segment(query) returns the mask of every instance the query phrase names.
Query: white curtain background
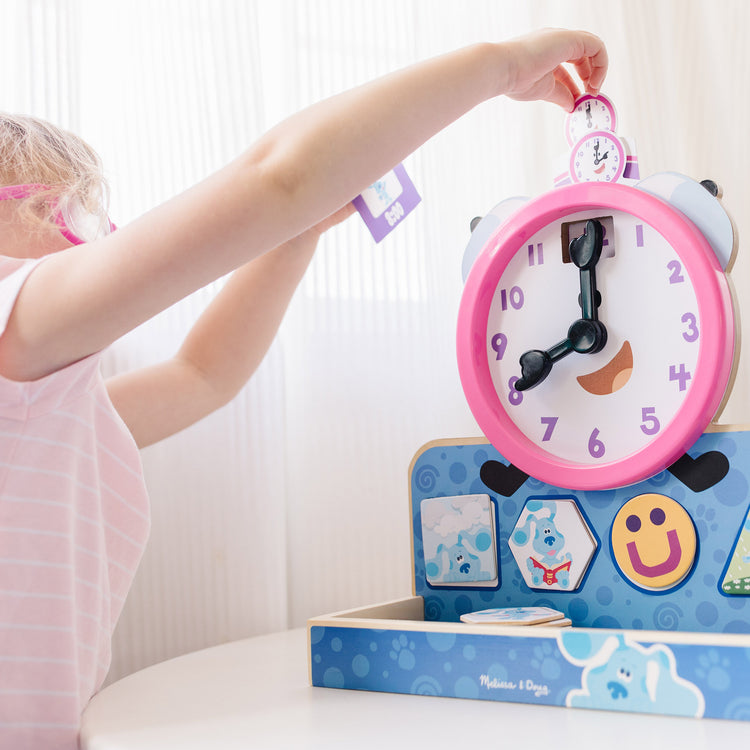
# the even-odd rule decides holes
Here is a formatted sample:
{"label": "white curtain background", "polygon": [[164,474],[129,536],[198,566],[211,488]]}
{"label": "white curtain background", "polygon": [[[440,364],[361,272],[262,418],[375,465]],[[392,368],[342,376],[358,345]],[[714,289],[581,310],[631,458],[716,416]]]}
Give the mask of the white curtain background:
{"label": "white curtain background", "polygon": [[[394,234],[375,246],[357,215],[325,236],[265,363],[236,400],[206,420],[142,453],[154,511],[152,538],[116,634],[111,680],[156,661],[214,644],[303,624],[309,616],[406,595],[411,592],[407,470],[413,454],[428,440],[479,434],[462,396],[454,355],[455,316],[461,291],[460,262],[470,220],[509,195],[535,195],[551,187],[557,158],[566,150],[562,111],[550,105],[499,100],[481,106],[426,144],[405,163],[424,200]],[[614,99],[620,116],[619,134],[635,138],[642,175],[669,169],[719,182],[741,237],[750,232],[748,169],[750,3],[736,0],[378,0],[0,0],[0,108],[39,115],[80,133],[102,153],[112,188],[112,219],[121,225],[223,165],[275,122],[309,103],[420,59],[477,41],[503,39],[542,26],[584,27],[603,36],[612,62],[605,92]],[[137,367],[170,355],[221,282],[216,282],[114,344],[105,364],[108,372]],[[749,422],[747,345],[723,422]],[[742,314],[748,315],[750,260],[741,245],[733,276]]]}

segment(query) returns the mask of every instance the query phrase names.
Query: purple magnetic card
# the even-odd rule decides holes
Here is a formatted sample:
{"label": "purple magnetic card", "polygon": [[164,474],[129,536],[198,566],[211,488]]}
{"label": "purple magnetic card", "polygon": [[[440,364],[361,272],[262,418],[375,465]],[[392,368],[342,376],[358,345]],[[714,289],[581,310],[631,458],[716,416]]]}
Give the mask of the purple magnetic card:
{"label": "purple magnetic card", "polygon": [[371,232],[375,242],[379,242],[391,232],[420,202],[421,198],[403,166],[401,163],[354,199],[353,203]]}

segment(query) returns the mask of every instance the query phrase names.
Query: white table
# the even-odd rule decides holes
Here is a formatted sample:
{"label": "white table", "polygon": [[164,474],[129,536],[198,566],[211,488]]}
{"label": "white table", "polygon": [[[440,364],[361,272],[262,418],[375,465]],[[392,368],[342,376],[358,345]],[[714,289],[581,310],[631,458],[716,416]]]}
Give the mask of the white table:
{"label": "white table", "polygon": [[491,748],[551,748],[555,750],[598,748],[605,750],[662,750],[666,748],[739,748],[747,746],[750,723],[687,719],[455,699],[314,688],[308,682],[306,631],[301,629],[239,641],[186,655],[151,667],[112,684],[95,697],[83,716],[82,750],[219,750],[239,748],[302,750],[309,748],[356,748],[360,750]]}

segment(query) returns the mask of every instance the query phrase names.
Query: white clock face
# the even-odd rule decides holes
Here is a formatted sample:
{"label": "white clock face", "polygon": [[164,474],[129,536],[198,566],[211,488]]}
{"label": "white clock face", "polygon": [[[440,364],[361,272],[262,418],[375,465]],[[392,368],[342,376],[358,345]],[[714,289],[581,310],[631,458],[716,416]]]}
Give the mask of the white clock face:
{"label": "white clock face", "polygon": [[601,96],[595,97],[586,95],[577,102],[573,111],[568,116],[566,120],[566,131],[568,142],[572,145],[589,133],[597,130],[616,131],[616,114],[613,104],[605,97]]}
{"label": "white clock face", "polygon": [[[531,441],[553,456],[582,465],[595,465],[620,460],[647,446],[669,425],[688,395],[698,360],[701,326],[695,289],[676,252],[652,226],[623,211],[598,209],[581,212],[545,226],[520,247],[502,273],[490,306],[486,336],[487,351],[493,385],[508,416]],[[513,387],[520,374],[519,357],[530,349],[547,350],[565,339],[570,325],[581,317],[579,271],[573,263],[564,261],[569,240],[581,235],[587,219],[598,218],[605,228],[604,249],[595,271],[601,301],[597,314],[607,330],[607,344],[596,354],[571,353],[556,362],[546,380],[521,393]]]}
{"label": "white clock face", "polygon": [[580,139],[571,152],[569,169],[571,178],[575,182],[585,182],[592,181],[615,182],[622,177],[626,164],[626,155],[622,142],[612,134],[601,131],[597,131]]}

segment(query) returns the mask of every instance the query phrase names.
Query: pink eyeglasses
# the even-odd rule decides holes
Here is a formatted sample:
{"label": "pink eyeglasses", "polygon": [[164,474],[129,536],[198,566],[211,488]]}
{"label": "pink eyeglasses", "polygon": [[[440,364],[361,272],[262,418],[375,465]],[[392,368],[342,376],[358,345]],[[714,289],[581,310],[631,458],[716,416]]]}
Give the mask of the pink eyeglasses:
{"label": "pink eyeglasses", "polygon": [[[58,208],[55,218],[55,222],[63,236],[74,245],[83,244],[107,235],[117,229],[107,216],[106,221],[102,222],[100,216],[86,212],[81,204],[76,201],[64,201]],[[41,184],[23,184],[0,187],[0,200],[16,200],[25,198],[48,189],[48,186]]]}

